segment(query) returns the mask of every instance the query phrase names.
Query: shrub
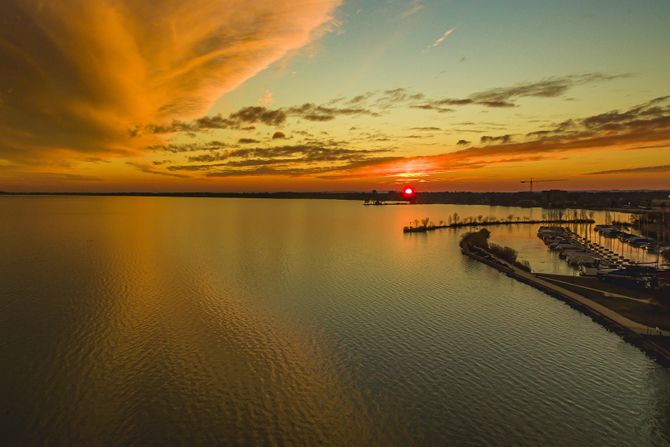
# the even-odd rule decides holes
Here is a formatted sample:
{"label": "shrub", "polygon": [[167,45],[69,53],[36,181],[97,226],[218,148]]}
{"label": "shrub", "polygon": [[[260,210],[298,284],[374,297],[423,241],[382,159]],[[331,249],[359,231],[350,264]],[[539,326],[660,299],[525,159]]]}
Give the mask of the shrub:
{"label": "shrub", "polygon": [[517,262],[518,255],[517,251],[510,247],[505,247],[495,244],[489,244],[489,251],[496,256],[508,262],[513,263]]}
{"label": "shrub", "polygon": [[488,248],[488,240],[490,236],[490,232],[486,229],[482,229],[475,232],[469,232],[464,234],[461,239],[460,246],[473,246],[486,249]]}
{"label": "shrub", "polygon": [[469,232],[464,234],[461,239],[460,246],[465,248],[470,247],[477,247],[486,250],[491,254],[514,265],[519,268],[528,272],[532,271],[531,267],[528,261],[518,261],[518,252],[514,249],[510,247],[504,247],[493,243],[489,243],[490,232],[486,229],[482,229],[475,232]]}

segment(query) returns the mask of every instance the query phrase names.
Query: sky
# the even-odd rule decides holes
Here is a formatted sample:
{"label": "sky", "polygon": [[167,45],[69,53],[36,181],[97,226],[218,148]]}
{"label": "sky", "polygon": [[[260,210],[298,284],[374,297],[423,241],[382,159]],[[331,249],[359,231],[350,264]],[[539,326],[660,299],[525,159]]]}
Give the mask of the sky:
{"label": "sky", "polygon": [[256,2],[245,0],[2,0],[0,10],[0,191],[330,191],[393,190],[412,183],[419,191],[516,191],[528,188],[520,181],[532,178],[546,182],[535,189],[670,189],[670,27],[670,3],[666,0],[386,0],[282,0]]}

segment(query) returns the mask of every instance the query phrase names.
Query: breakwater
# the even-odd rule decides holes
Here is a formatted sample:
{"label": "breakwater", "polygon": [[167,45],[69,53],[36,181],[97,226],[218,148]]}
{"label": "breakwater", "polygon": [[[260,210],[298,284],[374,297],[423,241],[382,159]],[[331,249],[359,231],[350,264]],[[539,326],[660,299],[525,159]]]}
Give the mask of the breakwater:
{"label": "breakwater", "polygon": [[525,225],[540,224],[592,224],[596,222],[591,219],[583,219],[550,219],[528,220],[514,220],[510,219],[496,220],[470,221],[435,225],[433,224],[423,224],[411,225],[403,227],[403,233],[420,233],[449,228],[462,228],[481,227],[507,225],[516,225],[521,224]]}
{"label": "breakwater", "polygon": [[551,296],[560,300],[589,317],[607,329],[621,336],[624,340],[637,347],[654,360],[666,367],[670,367],[670,350],[656,340],[670,338],[668,331],[662,331],[658,332],[656,328],[649,327],[631,320],[600,304],[595,302],[584,296],[543,279],[532,273],[527,272],[500,259],[482,248],[461,243],[461,252],[472,259],[476,260],[496,269],[510,277],[533,287]]}

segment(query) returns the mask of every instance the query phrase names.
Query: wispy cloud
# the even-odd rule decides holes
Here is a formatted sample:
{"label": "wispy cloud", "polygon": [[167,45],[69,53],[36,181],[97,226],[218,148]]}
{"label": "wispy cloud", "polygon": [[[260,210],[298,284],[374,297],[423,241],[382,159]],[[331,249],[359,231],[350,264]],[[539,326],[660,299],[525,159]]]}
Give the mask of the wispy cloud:
{"label": "wispy cloud", "polygon": [[599,175],[622,174],[628,174],[649,173],[670,172],[670,165],[660,165],[656,166],[639,167],[629,168],[615,169],[609,170],[599,171],[587,173],[586,175]]}
{"label": "wispy cloud", "polygon": [[472,105],[478,105],[493,108],[509,108],[517,106],[515,101],[521,98],[554,98],[562,96],[571,89],[579,86],[596,83],[609,81],[632,76],[628,74],[617,74],[613,75],[598,73],[579,74],[548,78],[537,81],[529,81],[510,86],[498,87],[474,93],[465,98],[450,98],[436,99],[413,105],[414,108],[420,108],[428,110],[445,111],[452,111],[446,107]]}
{"label": "wispy cloud", "polygon": [[431,45],[422,51],[426,52],[433,48],[435,48],[442,44],[444,40],[452,34],[456,29],[457,28],[453,27],[447,30]]}
{"label": "wispy cloud", "polygon": [[269,106],[273,101],[273,94],[271,90],[267,89],[266,89],[263,95],[259,98],[258,103],[259,105],[264,106]]}
{"label": "wispy cloud", "polygon": [[[256,2],[251,8],[246,0],[210,1],[212,0],[162,1],[159,8],[152,0],[94,0],[44,1],[2,0],[0,4],[0,15],[4,21],[0,31],[0,75],[3,90],[0,111],[0,158],[30,162],[52,158],[54,149],[81,152],[89,155],[133,153],[146,143],[129,138],[127,130],[137,123],[162,123],[203,113],[221,95],[232,90],[288,53],[309,44],[323,24],[331,21],[333,11],[342,0],[321,0]],[[96,24],[96,32],[91,32],[91,23]]]}
{"label": "wispy cloud", "polygon": [[407,9],[404,10],[400,16],[401,19],[405,19],[417,13],[423,9],[424,9],[424,4],[419,0],[413,0],[410,4]]}
{"label": "wispy cloud", "polygon": [[127,162],[128,165],[136,168],[145,173],[166,176],[180,178],[186,178],[187,176],[180,174],[163,171],[146,164],[133,162]]}

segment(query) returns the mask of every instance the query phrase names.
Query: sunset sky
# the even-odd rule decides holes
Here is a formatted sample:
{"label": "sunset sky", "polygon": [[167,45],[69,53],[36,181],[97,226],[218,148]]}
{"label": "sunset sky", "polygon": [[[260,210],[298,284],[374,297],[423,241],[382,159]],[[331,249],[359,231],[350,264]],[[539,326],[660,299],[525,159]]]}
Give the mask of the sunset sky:
{"label": "sunset sky", "polygon": [[527,189],[520,181],[529,177],[560,180],[545,187],[565,189],[615,189],[670,188],[670,2],[666,0],[387,0],[279,0],[259,2],[236,0],[2,0],[0,12],[0,191],[294,191],[394,189],[411,182],[420,190],[510,191]]}

